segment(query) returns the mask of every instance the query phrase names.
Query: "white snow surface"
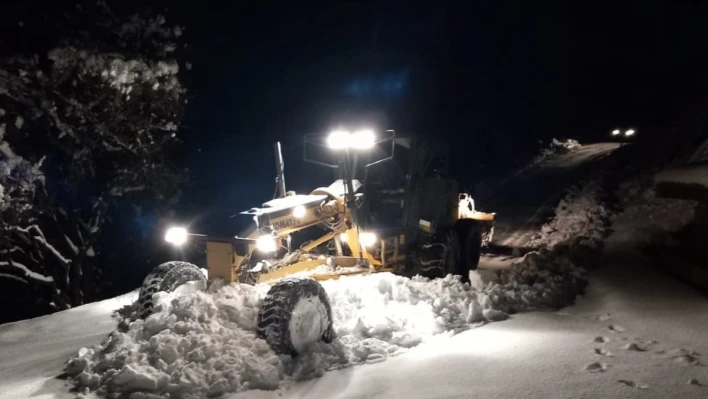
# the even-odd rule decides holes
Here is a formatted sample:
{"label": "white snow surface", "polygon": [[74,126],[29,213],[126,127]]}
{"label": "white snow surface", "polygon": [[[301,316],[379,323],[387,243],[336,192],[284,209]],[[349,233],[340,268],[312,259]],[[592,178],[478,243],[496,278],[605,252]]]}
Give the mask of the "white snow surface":
{"label": "white snow surface", "polygon": [[[708,391],[708,368],[704,367],[708,344],[704,338],[708,322],[708,302],[705,295],[652,270],[644,268],[639,259],[611,256],[590,277],[588,292],[576,305],[557,311],[519,314],[502,323],[492,323],[453,335],[441,334],[386,361],[329,371],[314,379],[284,382],[273,376],[262,381],[279,385],[277,390],[258,389],[220,396],[227,399],[338,398],[406,399],[483,397],[556,399],[569,398],[705,398]],[[110,312],[135,299],[133,295],[88,305],[36,319],[0,326],[0,389],[3,399],[67,399],[75,397],[67,381],[56,378],[61,372],[65,359],[87,344],[97,344],[115,329],[117,322]],[[237,326],[250,324],[250,317],[243,318],[225,304],[236,300],[225,294],[213,312],[229,315],[231,332],[237,340],[253,332]],[[133,362],[117,381],[132,381],[134,387],[151,388],[161,381]],[[254,340],[235,342],[246,345],[247,351],[228,346],[227,342],[216,341],[212,344],[247,355],[263,348],[263,356],[270,351]],[[265,361],[244,357],[233,361],[254,373],[268,369]],[[205,304],[205,293],[183,293],[162,300]],[[300,364],[284,358],[271,357],[273,370],[291,372]],[[313,351],[302,366],[319,362],[328,355]],[[164,340],[170,333],[161,331],[156,338],[139,340],[140,344],[149,346],[151,340]],[[615,242],[612,235],[608,251],[625,246],[626,242]],[[191,331],[186,338],[207,337],[207,332]],[[128,397],[137,399],[158,398],[141,392]],[[191,372],[186,369],[184,378],[198,378],[200,374]],[[234,293],[242,288],[234,286],[221,291]],[[202,328],[214,328],[214,322],[210,318]],[[206,361],[213,363],[222,358],[221,354]],[[201,353],[206,357],[209,353],[206,346]],[[226,386],[215,384],[214,391]],[[181,305],[173,308],[190,309]]]}
{"label": "white snow surface", "polygon": [[145,393],[162,398],[196,398],[257,389],[273,390],[289,386],[295,382],[321,376],[326,372],[361,364],[376,363],[405,353],[413,347],[492,322],[507,319],[509,312],[564,306],[572,301],[585,285],[584,270],[575,266],[566,258],[548,251],[530,253],[502,275],[498,282],[484,282],[478,273],[471,274],[472,284],[462,284],[457,276],[431,280],[419,277],[408,278],[387,273],[351,276],[322,282],[331,303],[336,340],[333,344],[315,343],[295,358],[275,355],[265,341],[257,337],[257,313],[269,285],[214,285],[205,293],[188,284],[174,292],[156,294],[156,312],[146,319],[124,324],[100,345],[81,349],[66,369],[81,391],[104,396]]}
{"label": "white snow surface", "polygon": [[116,328],[116,320],[112,315],[113,311],[131,303],[137,298],[137,291],[108,300],[78,307],[50,315],[24,321],[0,325],[0,397],[10,399],[45,398],[69,398],[75,396],[68,392],[69,387],[64,379],[56,379],[62,374],[67,358],[76,355],[78,349],[88,344],[97,343]]}
{"label": "white snow surface", "polygon": [[[708,302],[705,295],[638,264],[637,259],[611,258],[591,275],[587,294],[576,305],[554,312],[539,312],[520,314],[507,321],[469,330],[444,340],[438,340],[419,346],[400,356],[382,363],[335,371],[276,392],[250,391],[226,397],[232,399],[334,398],[406,399],[443,398],[500,398],[562,399],[573,398],[640,398],[644,399],[687,398],[705,398],[708,394],[708,368],[704,367],[708,345],[704,337],[708,322]],[[633,343],[646,350],[639,351],[623,349]],[[619,326],[625,331],[617,332],[609,329],[610,325]]]}

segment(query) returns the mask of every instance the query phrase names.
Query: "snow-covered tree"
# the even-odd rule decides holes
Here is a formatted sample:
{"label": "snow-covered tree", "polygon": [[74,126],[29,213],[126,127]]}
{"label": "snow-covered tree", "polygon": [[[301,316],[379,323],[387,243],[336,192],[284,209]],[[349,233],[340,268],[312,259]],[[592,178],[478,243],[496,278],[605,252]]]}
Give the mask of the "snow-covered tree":
{"label": "snow-covered tree", "polygon": [[[137,213],[146,207],[165,209],[175,200],[186,173],[169,162],[169,149],[179,140],[177,133],[186,91],[179,81],[179,42],[183,28],[168,25],[164,17],[138,13],[127,17],[114,14],[103,2],[70,10],[53,26],[41,27],[43,50],[34,48],[1,55],[0,62],[0,278],[38,287],[39,298],[58,310],[84,303],[84,290],[91,289],[101,269],[102,239],[110,229],[118,226],[126,208]],[[33,27],[26,21],[17,28],[31,36]],[[130,251],[127,241],[121,246],[113,242],[114,250]]]}

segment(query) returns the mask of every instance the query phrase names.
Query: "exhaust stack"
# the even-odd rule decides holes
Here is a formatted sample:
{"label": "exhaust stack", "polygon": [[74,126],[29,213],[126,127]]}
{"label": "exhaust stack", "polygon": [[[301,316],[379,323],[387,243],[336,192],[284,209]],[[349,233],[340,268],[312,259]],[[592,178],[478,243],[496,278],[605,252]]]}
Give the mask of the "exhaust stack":
{"label": "exhaust stack", "polygon": [[275,162],[277,174],[276,179],[277,194],[276,198],[282,198],[286,196],[286,190],[284,176],[284,163],[281,148],[280,142],[276,142],[274,145],[275,158]]}

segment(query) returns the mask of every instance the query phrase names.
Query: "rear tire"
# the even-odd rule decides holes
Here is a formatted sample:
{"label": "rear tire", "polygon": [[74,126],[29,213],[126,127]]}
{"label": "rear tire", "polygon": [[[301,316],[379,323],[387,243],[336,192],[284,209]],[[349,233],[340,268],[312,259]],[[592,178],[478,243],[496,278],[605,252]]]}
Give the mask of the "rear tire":
{"label": "rear tire", "polygon": [[456,222],[455,228],[460,238],[460,261],[457,270],[462,277],[462,282],[469,282],[469,271],[477,270],[479,263],[483,241],[482,233],[480,224],[476,220],[468,219],[461,219]]}
{"label": "rear tire", "polygon": [[420,262],[414,270],[414,273],[431,279],[442,278],[449,274],[458,275],[462,273],[461,268],[461,241],[458,230],[454,228],[448,228],[437,232],[423,245],[419,253],[413,255]]}
{"label": "rear tire", "polygon": [[302,352],[308,345],[321,340],[328,344],[335,338],[332,323],[331,307],[326,293],[321,285],[312,279],[291,277],[280,280],[271,287],[263,301],[258,316],[258,335],[267,341],[271,348],[278,354],[285,354],[294,356]]}
{"label": "rear tire", "polygon": [[445,239],[445,245],[443,253],[443,264],[444,278],[447,274],[460,275],[462,271],[461,268],[461,241],[459,233],[456,229],[450,229],[447,233]]}
{"label": "rear tire", "polygon": [[158,292],[172,292],[178,287],[188,282],[197,281],[201,281],[206,282],[206,277],[197,266],[187,262],[175,261],[171,261],[162,264],[156,267],[143,281],[140,291],[137,304],[138,308],[136,312],[139,318],[146,318],[152,313],[154,306],[153,299],[153,295]]}

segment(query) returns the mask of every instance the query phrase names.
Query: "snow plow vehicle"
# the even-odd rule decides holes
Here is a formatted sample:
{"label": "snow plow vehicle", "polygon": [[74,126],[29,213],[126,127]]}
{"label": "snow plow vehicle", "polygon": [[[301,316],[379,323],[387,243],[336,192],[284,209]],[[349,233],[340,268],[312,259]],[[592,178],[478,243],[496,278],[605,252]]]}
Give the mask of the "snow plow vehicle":
{"label": "snow plow vehicle", "polygon": [[[253,218],[254,226],[245,237],[215,237],[191,233],[182,227],[171,227],[164,237],[172,245],[181,245],[190,240],[204,242],[208,280],[223,279],[226,283],[271,284],[258,313],[258,334],[267,341],[276,353],[295,355],[308,345],[319,340],[330,342],[335,338],[330,305],[325,291],[318,281],[368,273],[389,272],[410,276],[418,274],[431,278],[460,274],[462,281],[469,280],[469,271],[477,269],[482,247],[492,240],[495,214],[477,211],[473,200],[467,193],[460,193],[458,182],[447,176],[448,152],[446,147],[415,137],[397,137],[393,131],[382,132],[383,137],[377,137],[371,130],[352,132],[335,131],[329,135],[306,135],[303,144],[305,161],[332,168],[335,180],[330,186],[317,188],[308,194],[297,194],[285,190],[284,165],[279,142],[275,144],[277,176],[275,198],[242,213]],[[183,262],[166,262],[155,269],[144,279],[137,304],[141,318],[149,316],[153,309],[153,294],[162,291],[170,291],[189,281],[207,281],[205,274],[194,264]],[[318,232],[314,239],[299,237],[302,231]]]}

